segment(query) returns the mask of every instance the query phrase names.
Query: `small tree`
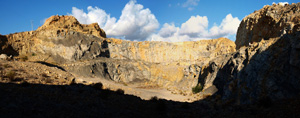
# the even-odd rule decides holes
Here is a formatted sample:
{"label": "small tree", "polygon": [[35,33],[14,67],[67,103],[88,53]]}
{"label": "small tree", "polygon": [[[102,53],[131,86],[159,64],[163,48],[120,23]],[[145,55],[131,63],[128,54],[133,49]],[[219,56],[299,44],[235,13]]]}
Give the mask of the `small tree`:
{"label": "small tree", "polygon": [[200,83],[198,84],[194,87],[192,88],[192,92],[195,94],[201,92],[203,89],[203,87]]}

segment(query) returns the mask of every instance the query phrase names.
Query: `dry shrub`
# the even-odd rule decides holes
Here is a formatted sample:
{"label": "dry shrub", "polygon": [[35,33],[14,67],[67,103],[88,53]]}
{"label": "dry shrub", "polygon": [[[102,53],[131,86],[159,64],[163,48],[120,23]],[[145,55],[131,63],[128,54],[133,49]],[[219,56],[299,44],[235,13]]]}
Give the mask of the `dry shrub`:
{"label": "dry shrub", "polygon": [[52,83],[52,79],[50,78],[45,78],[45,82],[48,83]]}
{"label": "dry shrub", "polygon": [[28,60],[28,56],[24,56],[20,57],[21,61],[27,61]]}
{"label": "dry shrub", "polygon": [[103,84],[100,82],[96,83],[91,85],[91,86],[96,89],[100,89],[100,91],[103,87]]}
{"label": "dry shrub", "polygon": [[10,81],[14,81],[15,79],[16,73],[13,71],[9,71],[6,75],[6,76]]}
{"label": "dry shrub", "polygon": [[196,84],[198,85],[192,88],[192,92],[195,94],[201,92],[203,90],[203,86],[199,83],[200,84]]}

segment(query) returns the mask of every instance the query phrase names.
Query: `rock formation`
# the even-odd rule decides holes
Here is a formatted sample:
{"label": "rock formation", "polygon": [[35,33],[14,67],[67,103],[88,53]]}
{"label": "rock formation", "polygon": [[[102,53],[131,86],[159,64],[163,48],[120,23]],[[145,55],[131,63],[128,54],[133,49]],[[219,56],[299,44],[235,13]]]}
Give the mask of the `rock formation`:
{"label": "rock formation", "polygon": [[290,5],[278,5],[274,4],[271,6],[267,5],[265,6],[261,9],[249,15],[243,19],[239,26],[236,38],[236,42],[237,48],[238,49],[243,46],[248,46],[254,42],[259,42],[262,40],[268,40],[274,38],[280,37],[286,34],[291,34],[296,32],[299,31],[300,14],[299,3],[296,4],[294,3]]}
{"label": "rock formation", "polygon": [[146,41],[140,42],[126,41],[118,39],[106,39],[109,43],[110,58],[121,59],[125,59],[138,60],[155,63],[172,62],[188,62],[193,63],[208,60],[217,56],[235,51],[235,46],[234,42],[230,41],[229,39],[223,38],[218,38],[220,39],[206,40],[197,41],[179,42],[174,43],[164,42],[152,42]]}
{"label": "rock formation", "polygon": [[120,83],[129,84],[138,83],[142,86],[159,86],[180,94],[188,95],[192,95],[192,88],[196,86],[202,86],[203,90],[198,95],[214,96],[214,99],[223,101],[223,103],[246,104],[265,100],[269,101],[298,96],[300,93],[300,79],[299,75],[300,69],[300,3],[288,5],[278,5],[266,6],[260,10],[256,11],[243,19],[239,27],[235,43],[225,38],[187,42],[170,43],[168,42],[152,42],[146,41],[142,42],[128,41],[111,38],[106,38],[105,32],[96,24],[82,25],[73,16],[53,16],[46,20],[45,24],[34,31],[17,33],[4,36],[0,35],[0,54],[13,55],[16,60],[28,59],[30,61],[36,61],[54,65],[63,69],[76,77],[95,78],[110,80]]}
{"label": "rock formation", "polygon": [[209,62],[209,66],[207,67],[205,72],[201,74],[202,79],[209,85],[215,85],[219,92],[215,95],[221,95],[223,100],[233,103],[239,104],[254,103],[261,100],[265,100],[269,101],[298,96],[300,92],[300,77],[298,76],[300,71],[300,52],[299,48],[300,44],[300,28],[299,30],[300,22],[300,3],[289,5],[284,6],[278,5],[266,6],[262,9],[251,14],[243,19],[238,29],[236,44],[238,49],[235,53],[224,55],[220,58],[217,58]]}
{"label": "rock formation", "polygon": [[214,58],[224,54],[230,53],[235,51],[235,44],[228,39],[222,38],[211,40],[207,40],[188,42],[168,43],[170,42],[152,42],[146,41],[142,42],[126,41],[118,39],[109,38],[105,38],[105,33],[97,24],[85,25],[80,24],[73,16],[52,16],[46,20],[45,24],[35,31],[16,33],[1,37],[7,41],[1,43],[2,47],[2,53],[9,55],[13,55],[5,50],[11,47],[15,54],[16,58],[27,57],[29,61],[42,61],[60,66],[78,77],[86,77],[105,78],[116,82],[127,83],[146,83],[150,86],[157,86],[164,87],[179,93],[191,93],[191,88],[197,85],[199,73],[203,64]]}
{"label": "rock formation", "polygon": [[43,26],[40,27],[36,30],[39,31],[46,30],[46,32],[49,32],[49,30],[57,30],[57,34],[59,34],[61,32],[68,32],[68,30],[72,30],[73,31],[82,33],[86,34],[90,34],[94,35],[98,37],[101,37],[106,38],[106,35],[104,31],[100,27],[97,23],[95,23],[88,25],[80,24],[77,20],[77,19],[72,16],[52,16],[46,20]]}

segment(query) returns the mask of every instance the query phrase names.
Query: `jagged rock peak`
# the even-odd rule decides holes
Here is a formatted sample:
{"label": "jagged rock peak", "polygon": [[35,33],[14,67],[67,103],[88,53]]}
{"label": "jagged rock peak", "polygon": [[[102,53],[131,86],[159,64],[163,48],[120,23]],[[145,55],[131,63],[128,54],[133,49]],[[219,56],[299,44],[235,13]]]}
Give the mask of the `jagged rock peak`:
{"label": "jagged rock peak", "polygon": [[91,34],[100,37],[106,38],[106,34],[103,29],[102,30],[98,24],[99,23],[93,23],[88,25],[84,24],[80,24],[76,18],[72,16],[64,16],[54,15],[56,16],[51,16],[51,17],[47,19],[43,25],[37,29],[37,31],[44,30],[55,29],[69,30],[73,30],[77,32],[81,32],[87,34]]}
{"label": "jagged rock peak", "polygon": [[298,31],[300,31],[300,3],[294,3],[290,4],[279,4],[267,5],[265,6],[261,9],[249,15],[242,20],[238,29],[236,40],[236,48],[238,49],[243,46],[247,46],[254,42],[258,42],[262,40],[266,40],[275,39],[284,35],[288,34],[292,34]]}

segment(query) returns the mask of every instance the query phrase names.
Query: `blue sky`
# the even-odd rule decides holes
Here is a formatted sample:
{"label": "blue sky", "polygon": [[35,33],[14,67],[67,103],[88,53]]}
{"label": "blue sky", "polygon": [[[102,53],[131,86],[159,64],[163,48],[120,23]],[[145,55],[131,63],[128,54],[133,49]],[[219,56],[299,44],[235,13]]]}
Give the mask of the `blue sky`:
{"label": "blue sky", "polygon": [[103,29],[105,30],[109,37],[114,37],[124,39],[141,41],[146,40],[169,41],[189,41],[222,37],[227,37],[234,41],[235,38],[236,29],[239,23],[244,17],[253,12],[260,9],[265,5],[270,5],[274,2],[276,3],[283,2],[294,3],[298,1],[294,0],[283,1],[273,0],[205,0],[3,0],[1,3],[0,12],[1,16],[0,21],[0,34],[6,34],[31,30],[31,21],[33,21],[34,26],[34,30],[43,24],[43,21],[47,18],[53,15],[74,15],[82,24],[88,24],[94,22],[98,22]]}

